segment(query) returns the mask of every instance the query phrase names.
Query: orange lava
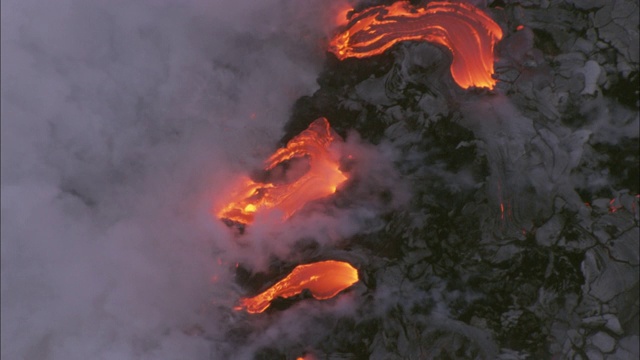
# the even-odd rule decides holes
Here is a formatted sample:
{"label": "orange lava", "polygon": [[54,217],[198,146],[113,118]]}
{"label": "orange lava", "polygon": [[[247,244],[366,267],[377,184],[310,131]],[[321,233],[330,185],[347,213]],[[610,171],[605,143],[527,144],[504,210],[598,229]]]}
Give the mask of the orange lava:
{"label": "orange lava", "polygon": [[342,3],[344,4],[341,4],[337,12],[335,17],[334,22],[336,26],[342,26],[346,25],[349,21],[348,17],[349,13],[353,10],[353,8],[350,4],[346,3]]}
{"label": "orange lava", "polygon": [[289,298],[300,294],[303,290],[308,289],[314,298],[320,300],[328,299],[333,297],[343,290],[358,282],[358,273],[356,268],[346,262],[329,260],[308,264],[296,266],[291,273],[265,291],[254,297],[240,299],[240,305],[233,309],[238,310],[246,309],[248,313],[260,313],[266,310],[274,299],[278,297]]}
{"label": "orange lava", "polygon": [[216,213],[219,218],[226,219],[239,223],[246,224],[253,222],[255,213],[266,210],[275,209],[282,211],[285,219],[289,217],[299,210],[307,203],[330,195],[336,192],[338,186],[348,179],[339,168],[339,161],[330,151],[330,147],[333,143],[343,141],[330,127],[329,122],[324,118],[318,118],[308,128],[288,142],[286,147],[278,149],[266,162],[265,170],[268,171],[289,160],[297,158],[302,158],[308,161],[309,169],[301,176],[289,183],[265,183],[257,182],[247,177],[240,180],[238,188],[233,194],[233,200]]}
{"label": "orange lava", "polygon": [[453,60],[450,69],[455,82],[464,89],[474,86],[493,89],[497,81],[491,77],[494,72],[494,46],[503,36],[501,28],[486,14],[472,5],[464,3],[432,2],[421,8],[416,8],[407,2],[401,1],[388,6],[377,6],[353,15],[346,30],[333,38],[329,45],[329,50],[341,60],[352,57],[363,58],[381,54],[395,44],[401,41],[416,40],[433,42],[447,47],[453,53]]}

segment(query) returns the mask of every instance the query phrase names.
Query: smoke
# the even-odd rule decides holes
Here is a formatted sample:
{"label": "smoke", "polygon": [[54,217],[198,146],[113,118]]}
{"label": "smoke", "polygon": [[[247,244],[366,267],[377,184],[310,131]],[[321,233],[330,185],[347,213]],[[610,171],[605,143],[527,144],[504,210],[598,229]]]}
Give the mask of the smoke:
{"label": "smoke", "polygon": [[[230,271],[236,261],[245,261],[260,269],[272,253],[284,255],[286,247],[272,249],[267,245],[245,247],[237,242],[230,230],[210,216],[211,200],[238,174],[257,167],[274,150],[295,99],[316,90],[315,79],[324,58],[324,45],[338,1],[329,6],[323,1],[170,1],[109,2],[68,0],[59,2],[3,1],[2,8],[2,357],[41,359],[214,358],[210,341],[225,330],[217,328],[216,319],[228,315],[217,308],[230,309],[239,295]],[[355,230],[333,227],[335,217],[319,215],[322,219],[306,232],[314,237],[331,228],[335,238]],[[247,238],[266,242],[269,232],[257,225]],[[209,339],[188,335],[194,327],[204,326]],[[300,238],[295,225],[290,233],[282,242],[289,245]]]}
{"label": "smoke", "polygon": [[[470,1],[488,10],[508,34],[498,47],[495,92],[458,90],[448,69],[452,54],[429,43],[405,43],[372,61],[338,62],[325,54],[327,42],[348,1],[305,0],[221,1],[186,0],[98,1],[63,0],[53,4],[26,0],[2,2],[1,261],[2,356],[13,359],[239,359],[301,356],[371,358],[456,356],[471,358],[570,356],[577,342],[594,344],[615,333],[621,346],[604,351],[620,358],[637,338],[637,217],[637,92],[625,90],[637,80],[637,42],[611,26],[636,20],[611,13],[631,13],[621,1],[577,13],[556,0],[538,8],[507,2],[505,11],[496,2]],[[212,207],[240,177],[258,169],[283,139],[291,138],[318,116],[326,116],[345,141],[334,147],[350,180],[332,197],[313,202],[283,223],[278,213],[260,214],[241,234],[213,217]],[[359,269],[360,282],[331,301],[276,300],[264,314],[250,315],[232,310],[239,297],[254,294],[300,263],[328,259],[347,261]],[[381,3],[361,0],[360,7]]]}

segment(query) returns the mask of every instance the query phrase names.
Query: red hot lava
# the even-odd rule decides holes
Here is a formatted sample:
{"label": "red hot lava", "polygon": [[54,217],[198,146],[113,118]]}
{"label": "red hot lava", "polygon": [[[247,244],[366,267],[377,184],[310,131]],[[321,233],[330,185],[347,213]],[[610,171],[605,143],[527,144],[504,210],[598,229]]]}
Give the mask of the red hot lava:
{"label": "red hot lava", "polygon": [[308,128],[288,142],[286,147],[278,149],[266,162],[265,171],[272,170],[279,165],[293,159],[306,159],[308,163],[308,170],[298,178],[290,182],[284,183],[267,183],[257,182],[247,177],[241,180],[237,189],[234,193],[234,200],[215,213],[220,219],[227,219],[238,223],[247,224],[253,221],[255,213],[262,210],[277,209],[283,212],[285,220],[307,203],[330,195],[336,192],[337,187],[348,179],[339,168],[339,161],[330,151],[330,145],[343,140],[331,128],[326,118],[318,118]]}
{"label": "red hot lava", "polygon": [[348,263],[339,261],[329,260],[308,264],[296,266],[291,273],[281,280],[263,292],[254,297],[240,299],[240,305],[233,309],[238,310],[246,309],[248,313],[260,313],[266,310],[274,299],[278,297],[289,298],[300,294],[303,290],[308,289],[314,298],[320,300],[328,299],[335,296],[340,292],[356,283],[359,279],[357,269]]}
{"label": "red hot lava", "polygon": [[418,40],[432,42],[445,46],[453,53],[453,59],[450,70],[456,83],[466,90],[470,86],[493,88],[497,82],[492,77],[494,70],[494,46],[503,36],[501,28],[483,12],[472,5],[464,3],[432,2],[421,8],[416,8],[407,2],[401,1],[388,6],[376,6],[356,14],[352,17],[346,30],[333,38],[328,49],[341,60],[352,57],[363,58],[381,54],[399,41]]}

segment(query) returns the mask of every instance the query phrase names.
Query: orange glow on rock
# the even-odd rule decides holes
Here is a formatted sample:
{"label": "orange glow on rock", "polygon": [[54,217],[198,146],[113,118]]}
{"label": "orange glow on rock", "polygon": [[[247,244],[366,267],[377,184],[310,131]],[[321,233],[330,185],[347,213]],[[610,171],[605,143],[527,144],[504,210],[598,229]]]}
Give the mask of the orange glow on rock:
{"label": "orange glow on rock", "polygon": [[336,192],[338,186],[348,179],[339,168],[339,161],[330,150],[330,145],[343,140],[330,127],[328,120],[324,118],[318,118],[308,128],[288,142],[286,147],[278,149],[266,162],[265,170],[268,171],[289,160],[300,158],[308,160],[308,170],[302,176],[288,183],[265,183],[257,182],[247,177],[240,180],[238,188],[233,194],[233,200],[216,213],[219,218],[230,220],[244,225],[252,222],[257,212],[272,209],[278,209],[284,213],[284,219],[288,218],[303,207],[308,202],[326,197]]}
{"label": "orange glow on rock", "polygon": [[432,2],[421,8],[416,8],[407,2],[401,1],[388,6],[377,6],[353,15],[346,30],[334,37],[329,44],[329,50],[341,60],[348,58],[364,58],[381,54],[395,44],[402,41],[418,40],[436,43],[446,47],[453,53],[453,60],[450,69],[455,82],[465,90],[471,86],[493,88],[497,81],[491,77],[494,72],[494,46],[503,36],[501,28],[486,14],[472,5],[464,3]]}
{"label": "orange glow on rock", "polygon": [[332,298],[342,291],[356,283],[359,279],[357,269],[348,263],[340,261],[329,260],[304,265],[300,265],[294,268],[292,272],[283,279],[255,297],[240,299],[240,305],[233,309],[238,310],[246,309],[248,313],[260,313],[266,310],[274,299],[278,297],[289,298],[300,294],[303,290],[308,289],[314,298],[320,300]]}

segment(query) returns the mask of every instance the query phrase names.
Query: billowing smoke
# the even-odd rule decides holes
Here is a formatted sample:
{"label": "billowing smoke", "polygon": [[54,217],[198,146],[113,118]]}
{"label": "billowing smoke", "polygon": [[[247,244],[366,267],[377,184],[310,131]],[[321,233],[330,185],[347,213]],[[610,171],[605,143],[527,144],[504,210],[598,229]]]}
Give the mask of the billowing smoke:
{"label": "billowing smoke", "polygon": [[208,336],[225,333],[216,327],[216,305],[230,309],[241,293],[233,288],[232,269],[235,262],[265,263],[269,254],[278,252],[265,246],[240,249],[228,228],[210,215],[211,200],[238,174],[256,168],[277,145],[295,99],[313,93],[325,51],[323,47],[337,2],[329,7],[322,1],[241,1],[237,2],[179,1],[108,2],[71,0],[62,2],[8,1],[2,3],[2,357],[36,359],[210,358],[211,341],[188,334],[195,324],[206,328]]}
{"label": "billowing smoke", "polygon": [[[393,1],[301,0],[234,1],[172,0],[127,2],[67,0],[51,4],[28,0],[2,2],[2,357],[13,359],[149,359],[431,358],[488,359],[638,357],[638,47],[638,4],[628,1],[469,1],[498,23],[505,36],[496,46],[495,89],[461,89],[450,72],[453,55],[446,47],[422,41],[402,42],[371,58],[338,60],[326,47],[351,4],[357,11]],[[334,147],[349,178],[332,196],[308,204],[284,222],[277,212],[259,215],[245,227],[216,220],[214,205],[244,176],[258,173],[270,155],[321,116],[345,140]],[[290,299],[276,299],[263,314],[233,310],[241,297],[253,297],[301,264],[324,260],[347,261],[359,270],[359,282],[329,301],[313,301],[308,291]]]}

